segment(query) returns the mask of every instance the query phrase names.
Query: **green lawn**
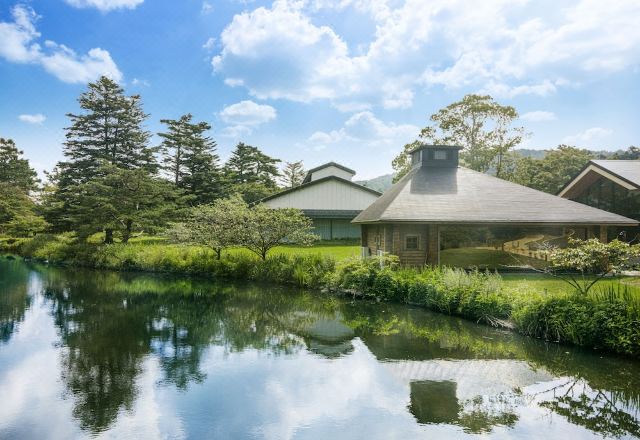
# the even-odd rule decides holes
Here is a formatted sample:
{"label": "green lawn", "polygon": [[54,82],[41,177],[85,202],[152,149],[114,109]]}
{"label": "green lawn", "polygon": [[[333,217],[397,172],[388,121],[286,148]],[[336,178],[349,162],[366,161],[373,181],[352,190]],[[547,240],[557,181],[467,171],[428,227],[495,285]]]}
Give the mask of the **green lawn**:
{"label": "green lawn", "polygon": [[[501,274],[505,286],[524,291],[533,290],[541,292],[556,293],[568,292],[572,289],[565,281],[548,275],[534,273],[532,274],[507,274]],[[640,278],[634,277],[607,277],[596,284],[591,292],[596,294],[613,286],[615,289],[627,287],[630,293],[640,297]]]}
{"label": "green lawn", "polygon": [[[284,245],[278,246],[272,249],[269,254],[303,255],[318,254],[329,256],[338,261],[353,257],[358,257],[360,254],[360,246],[356,243],[348,241],[321,241],[309,247],[304,247],[293,245]],[[245,253],[250,251],[240,248],[236,248],[225,251],[232,253]]]}

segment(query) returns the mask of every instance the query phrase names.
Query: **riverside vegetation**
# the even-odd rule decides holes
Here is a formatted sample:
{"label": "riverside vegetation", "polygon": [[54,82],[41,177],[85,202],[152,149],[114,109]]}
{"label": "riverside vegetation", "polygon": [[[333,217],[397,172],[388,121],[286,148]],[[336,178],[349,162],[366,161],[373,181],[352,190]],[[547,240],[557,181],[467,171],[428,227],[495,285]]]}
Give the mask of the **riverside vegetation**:
{"label": "riverside vegetation", "polygon": [[73,234],[43,234],[32,238],[4,240],[0,244],[0,250],[50,262],[113,270],[182,273],[224,279],[239,279],[326,289],[336,293],[353,295],[376,301],[388,301],[418,305],[441,313],[462,317],[486,324],[510,328],[522,334],[551,341],[607,350],[635,357],[640,356],[640,299],[622,285],[584,291],[569,289],[563,293],[516,289],[506,285],[498,273],[434,267],[408,268],[398,265],[395,257],[372,258],[364,260],[353,258],[337,261],[329,256],[317,254],[298,255],[272,254],[263,259],[254,254],[238,252],[225,252],[219,259],[216,251],[204,247],[154,243],[105,244],[99,245],[78,242]]}

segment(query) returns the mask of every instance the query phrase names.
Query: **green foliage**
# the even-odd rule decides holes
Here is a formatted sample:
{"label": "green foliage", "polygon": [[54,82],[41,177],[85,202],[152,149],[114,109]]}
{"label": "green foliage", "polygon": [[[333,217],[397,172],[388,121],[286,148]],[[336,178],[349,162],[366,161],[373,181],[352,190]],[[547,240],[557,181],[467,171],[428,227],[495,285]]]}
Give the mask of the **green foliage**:
{"label": "green foliage", "polygon": [[519,117],[515,107],[501,105],[488,95],[467,94],[462,100],[453,103],[441,109],[430,117],[434,125],[425,127],[420,134],[420,140],[405,146],[403,152],[393,160],[393,164],[397,180],[409,171],[410,165],[408,154],[419,143],[423,142],[442,145],[458,145],[464,147],[460,157],[468,167],[477,171],[486,172],[493,168],[498,177],[502,176],[504,159],[508,152],[521,142],[525,134],[523,127],[512,127],[513,122]]}
{"label": "green foliage", "polygon": [[257,197],[266,192],[273,191],[277,189],[276,179],[279,175],[276,165],[280,160],[272,158],[261,151],[256,147],[248,145],[240,142],[236,147],[231,156],[225,165],[224,170],[228,183],[231,185],[230,192],[236,192],[241,194],[245,200],[249,203],[259,200]]}
{"label": "green foliage", "polygon": [[245,202],[238,195],[227,199],[218,199],[213,204],[196,206],[189,211],[187,218],[184,222],[175,224],[169,229],[168,234],[175,242],[204,246],[215,251],[219,260],[223,249],[240,244],[239,237],[241,222],[247,214],[248,208]]}
{"label": "green foliage", "polygon": [[[574,287],[577,292],[586,295],[592,287],[606,275],[617,272],[637,266],[637,258],[640,254],[640,249],[636,246],[631,246],[627,243],[617,240],[607,243],[603,243],[596,239],[583,240],[569,239],[569,246],[565,248],[552,248],[549,253],[550,268],[554,274]],[[588,274],[595,274],[599,276],[591,279],[584,276]],[[571,272],[565,271],[577,271],[580,277]]]}
{"label": "green foliage", "polygon": [[[67,215],[73,227],[85,237],[100,231],[119,231],[123,242],[127,242],[134,232],[144,230],[150,233],[166,225],[169,218],[179,216],[179,210],[182,204],[181,195],[170,182],[153,178],[143,169],[123,169],[104,163],[94,178],[84,183],[74,186],[68,190],[67,197],[70,202]],[[108,232],[104,242],[110,243],[112,239]]]}
{"label": "green foliage", "polygon": [[552,194],[556,194],[585,167],[589,160],[594,158],[594,153],[588,150],[566,145],[560,145],[555,149],[547,150],[542,159],[535,159],[531,157],[526,157],[513,153],[506,158],[505,169],[502,177],[507,180]]}
{"label": "green foliage", "polygon": [[[315,254],[301,255],[274,254],[263,259],[249,253],[226,252],[219,260],[214,251],[205,247],[176,245],[161,243],[140,243],[101,245],[88,244],[78,240],[72,234],[56,235],[41,234],[33,238],[0,243],[4,249],[39,259],[104,269],[177,273],[295,285],[306,287],[322,287],[379,301],[389,301],[419,305],[432,310],[496,326],[505,326],[532,337],[613,351],[632,356],[640,356],[640,302],[628,289],[618,290],[611,289],[588,295],[557,293],[551,294],[533,290],[517,290],[496,273],[446,268],[404,268],[399,266],[397,257],[380,257],[363,260],[349,259],[336,263],[332,258]],[[378,331],[397,332],[397,323],[389,322]]]}
{"label": "green foliage", "polygon": [[30,165],[27,159],[22,158],[23,151],[19,150],[12,139],[8,139],[0,138],[0,183],[9,184],[15,188],[27,194],[36,188],[38,181],[36,171]]}
{"label": "green foliage", "polygon": [[293,188],[302,184],[306,173],[302,161],[295,162],[285,162],[285,165],[282,171],[281,181],[285,188]]}
{"label": "green foliage", "polygon": [[212,127],[206,122],[193,123],[191,114],[181,116],[178,120],[164,119],[160,121],[167,126],[167,133],[158,133],[163,139],[160,149],[163,157],[164,170],[170,174],[175,185],[184,190],[186,194],[193,196],[194,204],[210,203],[222,195],[223,187],[222,176],[219,165],[219,157],[215,154],[216,142],[204,134]]}
{"label": "green foliage", "polygon": [[36,214],[36,206],[27,193],[11,184],[6,182],[0,182],[0,235],[7,235],[13,237],[27,237],[43,231],[48,225],[43,218]]}
{"label": "green foliage", "polygon": [[264,260],[271,249],[284,242],[306,246],[310,245],[319,238],[312,232],[313,228],[312,221],[299,210],[291,208],[272,209],[262,204],[250,208],[244,207],[244,213],[239,212],[241,221],[237,230],[238,236],[238,243],[260,257]]}

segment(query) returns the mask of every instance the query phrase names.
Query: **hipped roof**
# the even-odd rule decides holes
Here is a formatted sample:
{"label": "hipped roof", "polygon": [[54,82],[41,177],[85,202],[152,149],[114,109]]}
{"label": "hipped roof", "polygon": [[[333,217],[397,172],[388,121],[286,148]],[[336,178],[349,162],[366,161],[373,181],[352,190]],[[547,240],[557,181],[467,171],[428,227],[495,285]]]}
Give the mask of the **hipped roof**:
{"label": "hipped roof", "polygon": [[520,185],[462,167],[452,168],[438,168],[416,167],[355,218],[353,223],[396,222],[441,223],[461,224],[470,223],[581,225],[609,225],[634,226],[639,223],[635,220],[631,219]]}

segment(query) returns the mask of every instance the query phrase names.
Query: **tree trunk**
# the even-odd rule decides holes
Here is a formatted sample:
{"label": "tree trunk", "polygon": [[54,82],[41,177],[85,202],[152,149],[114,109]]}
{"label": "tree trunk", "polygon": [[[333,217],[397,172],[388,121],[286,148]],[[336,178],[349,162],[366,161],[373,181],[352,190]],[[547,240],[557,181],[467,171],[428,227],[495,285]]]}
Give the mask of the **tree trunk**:
{"label": "tree trunk", "polygon": [[219,259],[220,261],[221,257],[222,248],[219,248],[215,249],[215,250],[217,258],[218,261]]}
{"label": "tree trunk", "polygon": [[106,229],[105,232],[104,244],[111,244],[114,242],[113,239],[113,230],[111,229]]}
{"label": "tree trunk", "polygon": [[125,230],[123,234],[122,241],[123,243],[127,243],[130,237],[131,237],[132,229],[132,220],[128,219],[130,220],[126,220],[125,225]]}

